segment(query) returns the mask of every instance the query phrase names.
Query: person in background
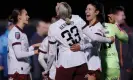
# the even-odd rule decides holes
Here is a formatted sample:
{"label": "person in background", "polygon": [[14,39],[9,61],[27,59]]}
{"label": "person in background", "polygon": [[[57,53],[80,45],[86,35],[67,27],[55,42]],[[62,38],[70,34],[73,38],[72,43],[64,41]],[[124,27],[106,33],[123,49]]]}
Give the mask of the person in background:
{"label": "person in background", "polygon": [[108,15],[110,18],[110,22],[115,24],[121,29],[119,30],[124,30],[128,35],[129,36],[128,39],[128,43],[123,43],[120,41],[116,39],[116,47],[119,53],[120,64],[121,70],[120,80],[133,80],[133,57],[132,52],[133,52],[132,48],[133,40],[133,31],[132,33],[131,28],[128,27],[125,21],[126,17],[125,14],[125,10],[123,6],[117,6],[115,7],[110,9],[109,15]]}
{"label": "person in background", "polygon": [[[46,22],[42,20],[38,20],[36,25],[36,29],[37,31],[32,37],[30,41],[30,45],[36,44],[37,43],[41,43],[47,35],[48,28],[47,25],[48,27],[50,23],[48,22]],[[41,74],[43,70],[42,69],[42,68],[39,63],[38,60],[38,53],[37,55],[33,55],[31,58],[32,70],[33,70],[32,75],[32,79],[35,80],[42,80],[42,74]],[[39,49],[39,47],[35,47],[35,50]]]}
{"label": "person in background", "polygon": [[13,28],[14,24],[12,23],[12,19],[11,21],[9,16],[7,27],[7,29],[4,34],[0,36],[0,52],[2,59],[2,64],[4,69],[3,70],[3,79],[1,80],[7,80],[8,78],[8,74],[7,61],[8,47],[8,35],[9,31]]}

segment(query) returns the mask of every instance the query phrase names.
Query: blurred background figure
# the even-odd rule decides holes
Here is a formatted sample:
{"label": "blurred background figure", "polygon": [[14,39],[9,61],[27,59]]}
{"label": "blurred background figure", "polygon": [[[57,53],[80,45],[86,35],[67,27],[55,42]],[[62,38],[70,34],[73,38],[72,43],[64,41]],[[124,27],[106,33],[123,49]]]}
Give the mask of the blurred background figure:
{"label": "blurred background figure", "polygon": [[119,53],[120,64],[121,70],[120,80],[133,80],[133,57],[132,53],[133,55],[132,51],[133,52],[132,48],[133,40],[133,34],[131,28],[129,27],[128,26],[125,21],[126,17],[125,14],[125,10],[123,6],[116,6],[110,9],[110,13],[109,17],[110,15],[110,20],[111,22],[116,24],[119,28],[120,30],[124,30],[128,35],[128,43],[123,43],[120,41],[116,39],[116,46],[117,50]]}
{"label": "blurred background figure", "polygon": [[[36,44],[37,43],[41,43],[47,35],[48,28],[47,25],[48,27],[50,23],[42,20],[38,20],[36,24],[36,31],[33,35],[30,41],[30,45]],[[42,80],[42,74],[43,70],[38,61],[38,55],[34,55],[31,57],[32,71],[32,79],[35,80]],[[39,47],[35,47],[35,50],[39,49]]]}
{"label": "blurred background figure", "polygon": [[5,30],[5,33],[0,36],[0,53],[2,61],[1,60],[3,68],[3,72],[1,73],[3,73],[3,77],[2,80],[8,80],[8,74],[7,61],[8,47],[8,34],[9,32],[13,27],[14,26],[11,19],[10,18],[9,16],[6,32]]}

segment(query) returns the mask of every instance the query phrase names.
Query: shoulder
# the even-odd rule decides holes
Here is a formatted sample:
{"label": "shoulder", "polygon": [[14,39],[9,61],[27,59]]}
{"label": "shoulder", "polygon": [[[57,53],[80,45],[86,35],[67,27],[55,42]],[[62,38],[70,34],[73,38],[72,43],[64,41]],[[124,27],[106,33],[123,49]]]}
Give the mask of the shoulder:
{"label": "shoulder", "polygon": [[110,27],[112,27],[113,25],[113,27],[118,25],[110,23],[105,23],[105,26]]}
{"label": "shoulder", "polygon": [[[100,30],[104,29],[104,26],[99,22],[95,24],[94,27],[96,30]],[[93,27],[92,26],[92,28],[93,28]]]}
{"label": "shoulder", "polygon": [[48,34],[51,33],[55,34],[56,33],[59,31],[59,27],[66,21],[64,21],[61,19],[60,19],[54,23],[50,25],[48,32]]}
{"label": "shoulder", "polygon": [[77,18],[77,19],[81,17],[78,15],[72,15],[72,18]]}
{"label": "shoulder", "polygon": [[20,38],[21,34],[22,35],[21,31],[20,31],[15,27],[13,27],[9,33],[8,36],[9,40],[11,38],[17,37],[18,38]]}
{"label": "shoulder", "polygon": [[72,20],[80,21],[82,20],[85,21],[78,15],[72,15]]}
{"label": "shoulder", "polygon": [[50,29],[54,29],[61,25],[61,24],[63,21],[64,20],[60,19],[50,25],[49,29],[52,30]]}

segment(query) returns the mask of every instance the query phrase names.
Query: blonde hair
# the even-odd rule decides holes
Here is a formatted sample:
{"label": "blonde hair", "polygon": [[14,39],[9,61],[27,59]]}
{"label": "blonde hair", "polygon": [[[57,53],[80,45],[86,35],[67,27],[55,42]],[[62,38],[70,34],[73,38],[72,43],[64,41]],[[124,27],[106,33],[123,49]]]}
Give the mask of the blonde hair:
{"label": "blonde hair", "polygon": [[59,15],[58,16],[63,19],[65,20],[68,25],[72,22],[70,22],[70,18],[72,15],[72,10],[70,6],[70,5],[65,2],[61,2],[59,8],[58,7],[59,11]]}

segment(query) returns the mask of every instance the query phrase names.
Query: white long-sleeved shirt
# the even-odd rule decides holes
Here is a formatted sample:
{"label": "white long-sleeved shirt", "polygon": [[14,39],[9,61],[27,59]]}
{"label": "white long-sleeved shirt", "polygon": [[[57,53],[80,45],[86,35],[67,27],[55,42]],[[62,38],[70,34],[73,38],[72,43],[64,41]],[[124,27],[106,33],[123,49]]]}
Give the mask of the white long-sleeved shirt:
{"label": "white long-sleeved shirt", "polygon": [[17,26],[14,26],[10,32],[8,36],[8,45],[9,49],[8,58],[8,67],[9,71],[8,69],[8,74],[15,74],[13,73],[18,72],[20,74],[29,74],[30,70],[29,58],[27,58],[33,55],[34,55],[34,49],[33,47],[29,47],[28,40],[26,34],[23,32],[24,31]]}
{"label": "white long-sleeved shirt", "polygon": [[39,62],[45,71],[46,69],[47,71],[47,64],[45,60],[46,59],[48,59],[48,37],[46,37],[41,44],[41,46],[39,48],[39,54],[38,58]]}

